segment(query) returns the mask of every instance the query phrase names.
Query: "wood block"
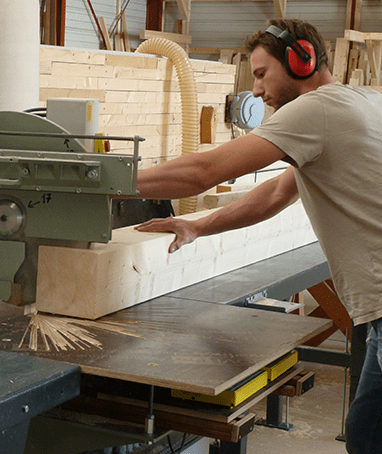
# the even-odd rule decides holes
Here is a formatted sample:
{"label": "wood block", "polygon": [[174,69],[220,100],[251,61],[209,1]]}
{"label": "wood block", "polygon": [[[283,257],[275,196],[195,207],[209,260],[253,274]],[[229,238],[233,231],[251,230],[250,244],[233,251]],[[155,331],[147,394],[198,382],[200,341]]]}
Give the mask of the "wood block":
{"label": "wood block", "polygon": [[223,192],[214,194],[206,194],[203,198],[203,206],[208,209],[212,209],[226,206],[238,200],[249,192],[249,190],[242,190],[238,191]]}
{"label": "wood block", "polygon": [[202,106],[201,118],[200,123],[201,123],[200,132],[200,143],[206,143],[212,144],[216,142],[217,123],[218,121],[217,108],[213,106]]}
{"label": "wood block", "polygon": [[240,77],[241,61],[241,56],[242,56],[241,52],[238,52],[233,58],[233,64],[236,68],[235,85],[234,90],[234,94],[236,94],[238,93],[238,89]]}
{"label": "wood block", "polygon": [[102,31],[104,36],[106,48],[108,50],[113,50],[113,49],[108,31],[107,24],[106,26],[106,21],[104,17],[100,17],[99,20]]}
{"label": "wood block", "polygon": [[[130,227],[114,230],[112,240],[107,244],[92,244],[90,249],[79,249],[60,247],[40,247],[39,252],[36,307],[39,311],[90,319],[94,319],[167,293],[312,242],[317,241],[300,200],[273,218],[254,226],[207,237],[200,238],[171,255],[168,254],[168,247],[173,238],[173,234],[141,233]],[[193,219],[207,215],[211,211],[205,211],[182,216],[187,219]]]}
{"label": "wood block", "polygon": [[231,192],[242,191],[249,191],[253,189],[257,186],[258,186],[258,183],[251,182],[253,183],[237,183],[233,184],[225,183],[218,185],[216,188],[217,193]]}
{"label": "wood block", "polygon": [[358,68],[358,65],[360,53],[358,49],[351,49],[349,54],[348,71],[348,82],[352,76],[353,78],[353,71]]}
{"label": "wood block", "polygon": [[233,49],[221,49],[220,52],[220,56],[219,61],[226,64],[231,64],[234,52]]}
{"label": "wood block", "polygon": [[363,80],[364,85],[370,85],[370,79],[371,75],[370,70],[370,64],[368,58],[368,54],[366,49],[364,49],[360,51],[360,56],[358,64],[358,69],[361,69],[363,72]]}
{"label": "wood block", "polygon": [[333,79],[341,83],[345,83],[346,81],[347,65],[348,61],[349,49],[349,41],[344,38],[337,38],[333,68]]}
{"label": "wood block", "polygon": [[357,70],[352,71],[351,77],[349,81],[350,86],[351,85],[362,86],[364,85],[364,75],[362,70],[360,69],[355,69]]}
{"label": "wood block", "polygon": [[174,33],[169,33],[151,30],[141,30],[140,35],[140,39],[161,38],[167,39],[175,42],[179,44],[191,44],[192,40],[192,39],[191,35],[182,34]]}
{"label": "wood block", "polygon": [[123,30],[122,35],[124,46],[124,48],[126,52],[130,52],[131,50],[129,36],[128,29],[126,12],[124,11],[122,14],[122,26]]}

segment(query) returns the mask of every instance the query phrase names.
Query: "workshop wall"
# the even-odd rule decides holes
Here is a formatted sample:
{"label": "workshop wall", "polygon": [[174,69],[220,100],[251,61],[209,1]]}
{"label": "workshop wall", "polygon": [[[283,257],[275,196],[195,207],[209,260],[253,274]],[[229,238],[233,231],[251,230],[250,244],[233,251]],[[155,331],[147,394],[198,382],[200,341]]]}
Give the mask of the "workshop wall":
{"label": "workshop wall", "polygon": [[[175,70],[169,59],[147,55],[101,51],[85,51],[49,46],[40,46],[40,106],[46,106],[46,99],[60,97],[100,99],[100,116],[99,131],[107,135],[129,136],[140,135],[146,139],[140,146],[141,168],[147,168],[165,161],[181,154],[181,112],[180,93]],[[217,109],[218,121],[215,145],[201,145],[202,150],[228,141],[231,137],[231,130],[229,124],[224,123],[224,113],[226,94],[233,94],[236,66],[199,60],[191,60],[195,76],[198,99],[199,115],[203,105],[213,105]],[[111,142],[112,151],[130,154],[132,145],[121,142]]]}
{"label": "workshop wall", "polygon": [[[66,0],[66,16],[65,45],[66,47],[90,50],[100,48],[100,39],[98,30],[88,4],[85,0],[81,1],[77,0]],[[146,19],[146,1],[136,0],[130,0],[126,10],[126,14],[130,43],[134,50],[140,43],[140,30],[145,29]],[[116,14],[116,2],[108,0],[93,0],[91,2],[97,17],[104,17],[109,30],[113,26]]]}
{"label": "workshop wall", "polygon": [[[220,1],[204,2],[193,1],[191,8],[190,28],[189,33],[192,37],[192,42],[190,46],[190,55],[195,58],[218,59],[220,55],[201,53],[202,48],[242,48],[246,37],[265,26],[268,19],[277,17],[273,1],[218,2]],[[319,29],[325,40],[335,42],[336,38],[343,36],[346,22],[346,0],[315,0],[309,1],[301,0],[297,1],[288,0],[286,8],[286,18],[297,18],[309,21]],[[180,15],[179,9],[175,1],[165,1],[165,32],[176,32]],[[362,12],[367,11],[367,6],[363,6]]]}

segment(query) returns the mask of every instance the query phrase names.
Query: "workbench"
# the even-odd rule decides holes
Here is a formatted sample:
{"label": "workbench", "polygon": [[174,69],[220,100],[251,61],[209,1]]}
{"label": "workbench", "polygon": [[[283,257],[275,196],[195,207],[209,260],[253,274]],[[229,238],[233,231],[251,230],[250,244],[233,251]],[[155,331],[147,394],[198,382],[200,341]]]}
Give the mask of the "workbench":
{"label": "workbench", "polygon": [[[274,391],[275,387],[287,382],[290,374],[296,374],[296,370],[292,370],[236,407],[229,408],[173,399],[169,393],[170,388],[210,395],[216,395],[253,374],[328,328],[333,323],[329,320],[259,310],[249,307],[260,295],[280,299],[284,299],[330,277],[325,258],[317,244],[314,243],[152,300],[100,319],[85,328],[99,341],[99,346],[89,345],[61,351],[45,351],[42,344],[35,353],[25,344],[18,348],[30,320],[26,316],[4,317],[0,320],[0,350],[18,353],[17,358],[48,359],[80,366],[82,379],[81,395],[64,405],[33,419],[25,453],[32,454],[51,452],[60,453],[74,453],[139,442],[157,442],[171,430],[224,440],[230,444],[231,453],[241,442],[240,453],[246,450],[242,442],[253,426],[254,416],[247,412],[258,401]],[[108,329],[111,325],[118,326],[117,331],[112,332]]]}

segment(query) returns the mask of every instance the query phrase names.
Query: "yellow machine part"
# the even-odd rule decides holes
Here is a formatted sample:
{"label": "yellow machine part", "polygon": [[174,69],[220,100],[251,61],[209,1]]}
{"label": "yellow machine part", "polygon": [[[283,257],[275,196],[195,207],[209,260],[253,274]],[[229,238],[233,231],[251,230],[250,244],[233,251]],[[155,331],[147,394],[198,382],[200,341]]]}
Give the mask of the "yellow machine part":
{"label": "yellow machine part", "polygon": [[298,352],[295,350],[288,354],[284,356],[284,357],[265,367],[264,370],[266,370],[268,374],[268,381],[272,381],[274,380],[296,364],[298,361]]}
{"label": "yellow machine part", "polygon": [[295,365],[298,361],[298,351],[293,351],[278,360],[265,367],[256,374],[248,378],[246,382],[242,382],[235,386],[223,392],[216,396],[212,396],[203,394],[179,390],[171,390],[172,397],[180,398],[186,400],[190,400],[208,403],[230,407],[235,407],[247,399],[266,386],[269,382],[273,381]]}
{"label": "yellow machine part", "polygon": [[235,407],[268,384],[268,375],[266,371],[262,370],[257,376],[253,378],[238,389],[231,388],[215,396],[211,396],[203,394],[196,393],[178,390],[171,390],[171,396],[183,399],[209,403],[231,407]]}

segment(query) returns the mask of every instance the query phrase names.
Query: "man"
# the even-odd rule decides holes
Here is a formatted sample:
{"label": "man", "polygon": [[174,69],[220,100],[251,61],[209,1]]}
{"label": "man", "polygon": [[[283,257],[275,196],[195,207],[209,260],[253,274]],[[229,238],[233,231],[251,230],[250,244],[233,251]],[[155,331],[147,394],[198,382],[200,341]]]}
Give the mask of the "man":
{"label": "man", "polygon": [[181,198],[200,193],[220,183],[260,169],[278,160],[288,161],[291,165],[283,174],[264,183],[237,202],[197,221],[186,221],[175,218],[152,220],[136,228],[140,231],[166,231],[175,233],[175,238],[170,247],[170,253],[199,237],[251,225],[271,217],[292,203],[300,196],[329,264],[335,286],[340,298],[356,325],[371,322],[373,328],[363,371],[358,389],[347,418],[347,449],[350,454],[371,454],[382,453],[382,301],[382,96],[374,90],[333,83],[327,65],[325,42],[313,26],[297,19],[271,21],[266,31],[256,33],[247,41],[254,79],[253,94],[260,97],[277,111],[265,122],[251,133],[208,152],[182,157],[157,167],[139,173],[138,186],[142,198]]}

